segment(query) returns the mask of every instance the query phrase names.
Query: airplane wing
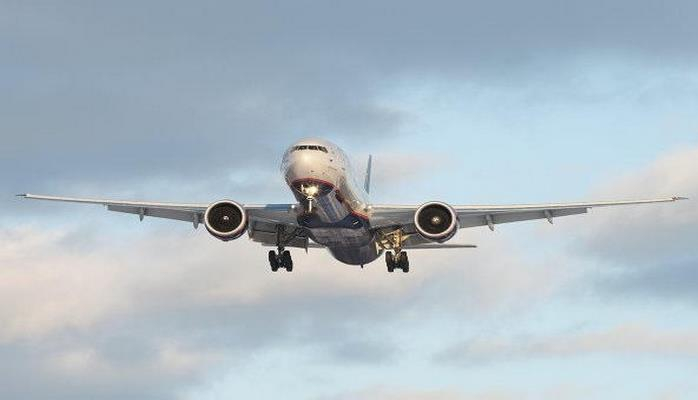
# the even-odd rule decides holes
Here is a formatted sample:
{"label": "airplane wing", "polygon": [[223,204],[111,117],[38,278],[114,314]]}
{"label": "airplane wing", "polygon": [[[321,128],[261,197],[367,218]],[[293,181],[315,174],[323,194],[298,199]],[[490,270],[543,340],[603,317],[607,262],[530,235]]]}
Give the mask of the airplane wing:
{"label": "airplane wing", "polygon": [[[655,199],[566,203],[536,204],[508,205],[468,205],[454,206],[458,219],[460,228],[488,226],[492,231],[497,224],[539,219],[545,219],[552,224],[554,218],[587,213],[590,208],[630,205],[672,202],[686,199],[681,197],[668,197]],[[414,222],[414,213],[420,206],[408,205],[371,205],[370,221],[372,228],[402,227],[406,233],[415,233]]]}
{"label": "airplane wing", "polygon": [[[64,197],[27,194],[21,194],[17,196],[28,199],[100,205],[104,206],[111,211],[138,215],[141,221],[146,217],[154,217],[189,222],[196,228],[202,223],[204,214],[210,204],[198,203],[175,203],[82,198]],[[307,248],[308,238],[304,229],[298,226],[294,209],[295,204],[267,204],[263,205],[242,205],[249,217],[248,233],[251,239],[266,245],[276,245],[277,238],[276,230],[279,225],[283,226],[284,235],[287,242],[286,246]]]}

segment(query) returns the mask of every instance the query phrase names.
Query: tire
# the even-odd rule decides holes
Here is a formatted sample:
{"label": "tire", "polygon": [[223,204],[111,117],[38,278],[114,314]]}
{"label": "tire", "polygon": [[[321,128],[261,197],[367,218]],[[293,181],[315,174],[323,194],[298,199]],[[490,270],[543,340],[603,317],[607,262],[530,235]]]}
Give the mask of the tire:
{"label": "tire", "polygon": [[386,263],[388,272],[390,273],[394,272],[395,266],[395,260],[393,256],[393,253],[388,251],[387,253],[386,251]]}
{"label": "tire", "polygon": [[278,271],[279,266],[279,262],[275,251],[271,250],[268,254],[269,261],[271,268],[272,271],[274,272]]}
{"label": "tire", "polygon": [[281,256],[282,264],[287,271],[290,272],[293,270],[293,263],[292,258],[290,252],[287,250],[283,252]]}
{"label": "tire", "polygon": [[400,252],[398,260],[398,264],[404,273],[410,272],[409,271],[409,260],[406,252]]}

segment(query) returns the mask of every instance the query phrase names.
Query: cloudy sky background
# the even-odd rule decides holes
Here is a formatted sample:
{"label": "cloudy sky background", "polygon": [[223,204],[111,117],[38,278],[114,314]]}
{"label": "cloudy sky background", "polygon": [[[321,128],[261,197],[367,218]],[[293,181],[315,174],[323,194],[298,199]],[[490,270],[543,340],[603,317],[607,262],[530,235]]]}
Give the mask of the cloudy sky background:
{"label": "cloudy sky background", "polygon": [[375,154],[373,199],[381,203],[420,203],[433,198],[453,203],[515,203],[684,195],[698,199],[698,5],[695,1],[481,2],[223,2],[32,2],[3,0],[0,6],[0,398],[6,399],[217,399],[221,398],[374,399],[686,399],[698,397],[698,209],[694,202],[605,210],[548,223],[535,222],[460,232],[455,241],[479,244],[478,250],[411,253],[411,274],[387,274],[379,261],[361,270],[340,265],[323,251],[294,252],[297,269],[291,274],[269,272],[264,249],[244,240],[224,244],[185,224],[111,214],[98,207],[34,203],[13,198],[14,193],[28,192],[120,198],[207,202],[228,196],[243,202],[284,202],[292,199],[277,171],[282,151],[298,137],[323,136],[343,146],[360,167],[369,153]]}

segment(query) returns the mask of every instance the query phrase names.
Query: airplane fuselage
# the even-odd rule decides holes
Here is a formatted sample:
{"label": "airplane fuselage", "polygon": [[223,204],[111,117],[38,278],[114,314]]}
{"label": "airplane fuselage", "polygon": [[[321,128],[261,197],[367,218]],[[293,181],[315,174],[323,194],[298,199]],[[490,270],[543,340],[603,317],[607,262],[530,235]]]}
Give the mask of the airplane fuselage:
{"label": "airplane fuselage", "polygon": [[312,240],[327,247],[335,258],[344,263],[355,265],[367,264],[379,257],[382,251],[376,246],[374,234],[370,230],[368,215],[368,193],[355,181],[350,161],[344,152],[337,146],[327,141],[319,139],[306,139],[296,143],[284,153],[281,168],[283,175],[293,194],[303,208],[303,212],[299,214],[298,223],[307,230]]}

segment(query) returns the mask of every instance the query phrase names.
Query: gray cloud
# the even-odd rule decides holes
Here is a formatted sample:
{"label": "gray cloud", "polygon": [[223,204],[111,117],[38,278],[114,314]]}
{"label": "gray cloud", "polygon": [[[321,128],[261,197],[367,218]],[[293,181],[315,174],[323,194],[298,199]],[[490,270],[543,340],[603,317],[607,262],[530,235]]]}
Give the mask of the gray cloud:
{"label": "gray cloud", "polygon": [[589,219],[589,223],[580,227],[580,238],[571,249],[578,256],[583,258],[593,257],[604,262],[604,268],[589,272],[589,281],[603,294],[614,296],[639,295],[641,299],[649,295],[664,299],[696,300],[696,284],[698,275],[698,249],[695,245],[698,240],[698,209],[695,204],[698,193],[698,170],[694,167],[698,156],[698,148],[693,147],[667,154],[643,169],[609,183],[595,196],[600,198],[637,197],[683,195],[693,199],[676,203],[628,208],[603,210],[603,215]]}
{"label": "gray cloud", "polygon": [[310,135],[385,138],[400,134],[404,125],[417,118],[380,100],[382,94],[403,77],[436,77],[510,85],[525,82],[553,59],[562,64],[583,54],[606,51],[656,62],[694,65],[696,27],[691,17],[698,11],[693,1],[593,2],[562,5],[545,0],[519,5],[506,2],[467,2],[445,1],[427,5],[388,1],[344,4],[304,2],[288,5],[275,2],[210,2],[194,5],[186,2],[100,3],[4,2],[2,8],[0,49],[5,56],[0,84],[5,94],[0,100],[0,133],[4,139],[0,154],[0,179],[13,191],[55,189],[75,180],[103,186],[125,180],[132,184],[157,178],[199,180],[244,166],[253,171],[270,171],[276,166],[267,155],[277,155],[295,137]]}
{"label": "gray cloud", "polygon": [[339,361],[344,364],[354,363],[359,364],[381,364],[393,360],[396,356],[397,348],[387,341],[367,340],[349,340],[342,343],[336,344],[330,350],[331,360],[334,364]]}
{"label": "gray cloud", "polygon": [[680,331],[663,329],[645,324],[624,323],[613,327],[588,331],[562,333],[548,336],[532,335],[489,337],[475,337],[448,348],[435,355],[435,362],[453,365],[474,366],[487,363],[519,361],[539,358],[581,356],[597,354],[609,354],[639,356],[673,357],[691,359],[698,355],[698,337],[695,331],[689,330]]}
{"label": "gray cloud", "polygon": [[595,283],[598,290],[607,295],[633,296],[637,298],[645,299],[649,297],[672,300],[687,300],[691,302],[698,302],[698,260],[693,260],[675,264],[670,263],[640,267],[629,268],[620,273],[609,274],[600,276]]}

